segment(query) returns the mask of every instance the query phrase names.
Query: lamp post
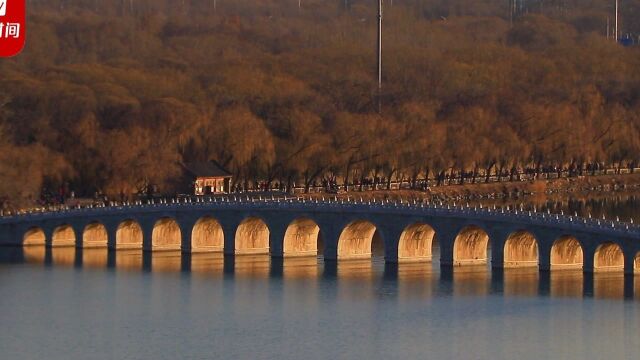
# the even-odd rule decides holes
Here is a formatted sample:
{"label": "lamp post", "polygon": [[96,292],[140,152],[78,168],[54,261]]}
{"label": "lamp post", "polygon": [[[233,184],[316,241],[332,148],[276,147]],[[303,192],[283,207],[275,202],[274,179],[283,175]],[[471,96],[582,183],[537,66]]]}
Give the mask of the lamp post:
{"label": "lamp post", "polygon": [[378,79],[377,100],[378,112],[381,113],[382,77],[382,15],[382,0],[378,0],[378,12],[377,19],[378,17],[377,36],[377,75]]}

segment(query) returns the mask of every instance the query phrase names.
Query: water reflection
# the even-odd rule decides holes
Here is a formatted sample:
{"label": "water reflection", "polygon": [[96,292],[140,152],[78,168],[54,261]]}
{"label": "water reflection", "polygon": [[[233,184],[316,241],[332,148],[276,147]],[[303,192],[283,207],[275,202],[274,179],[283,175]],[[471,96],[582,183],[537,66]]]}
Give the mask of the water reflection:
{"label": "water reflection", "polygon": [[44,263],[46,255],[46,248],[43,246],[23,246],[24,257],[25,261],[31,263]]}
{"label": "water reflection", "polygon": [[369,282],[373,280],[375,276],[373,262],[370,260],[354,260],[352,261],[345,261],[337,263],[337,277],[342,281],[351,281],[355,280],[360,281]]}
{"label": "water reflection", "polygon": [[[224,255],[221,253],[211,253],[204,252],[200,253],[195,253],[190,256],[183,257],[183,261],[188,260],[190,261],[189,265],[189,269],[192,273],[204,275],[209,274],[221,274],[224,269]],[[187,267],[184,265],[183,269]]]}
{"label": "water reflection", "polygon": [[82,254],[82,266],[90,268],[104,268],[108,266],[109,252],[107,248],[89,248],[78,252]]}
{"label": "water reflection", "polygon": [[319,260],[315,257],[307,257],[305,258],[293,258],[281,260],[277,263],[272,264],[272,271],[273,275],[277,272],[273,269],[276,269],[278,265],[282,264],[282,275],[284,279],[316,279],[320,273],[319,268]]}
{"label": "water reflection", "polygon": [[546,271],[540,272],[535,268],[515,268],[498,270],[483,266],[445,267],[440,269],[437,262],[429,263],[385,264],[383,257],[376,257],[372,260],[360,260],[336,262],[313,257],[284,259],[273,259],[266,255],[226,256],[221,253],[201,253],[189,254],[178,251],[146,252],[139,250],[126,250],[110,251],[105,248],[77,249],[70,247],[27,246],[23,248],[3,251],[0,259],[1,263],[22,263],[60,267],[71,267],[93,269],[114,269],[118,271],[146,271],[160,274],[170,272],[188,272],[194,275],[215,276],[231,276],[238,279],[279,279],[290,282],[307,282],[315,284],[319,281],[337,282],[340,294],[355,299],[364,292],[384,285],[385,291],[397,293],[399,299],[427,298],[437,293],[460,297],[483,296],[498,294],[508,297],[533,297],[537,296],[564,297],[592,297],[600,299],[618,299],[638,297],[640,293],[640,276],[625,275],[621,273],[606,273],[586,274],[579,270]]}
{"label": "water reflection", "polygon": [[593,293],[595,298],[612,299],[617,299],[625,297],[625,277],[623,273],[597,273],[593,275]]}
{"label": "water reflection", "polygon": [[181,266],[182,264],[182,252],[179,250],[174,250],[170,251],[158,251],[150,253],[144,253],[143,258],[143,262],[148,255],[151,254],[150,258],[151,266],[151,271],[156,272],[178,272],[182,270]]}
{"label": "water reflection", "polygon": [[559,271],[550,271],[550,295],[553,297],[582,297],[584,293],[584,273],[580,270],[559,270]]}
{"label": "water reflection", "polygon": [[486,295],[490,293],[491,279],[491,274],[485,265],[479,266],[469,266],[457,267],[453,269],[453,296],[469,296]]}
{"label": "water reflection", "polygon": [[504,270],[503,279],[504,284],[503,289],[504,294],[508,296],[536,296],[540,290],[540,274],[537,268],[512,268]]}
{"label": "water reflection", "polygon": [[248,278],[265,279],[269,277],[270,271],[271,260],[269,255],[244,255],[235,257],[229,256],[225,258],[225,273],[232,274],[237,278]]}
{"label": "water reflection", "polygon": [[58,265],[73,266],[75,263],[76,257],[76,249],[72,247],[55,247],[51,249],[52,253],[52,262],[54,265]]}
{"label": "water reflection", "polygon": [[440,279],[440,275],[439,271],[434,270],[430,263],[407,263],[396,265],[387,265],[385,268],[385,278],[389,281],[396,281],[398,289],[398,301],[406,301],[414,299],[421,299],[419,300],[429,299],[434,295],[438,293],[438,288]]}
{"label": "water reflection", "polygon": [[143,251],[138,249],[131,249],[127,250],[119,250],[115,252],[115,265],[118,269],[127,270],[139,270],[143,268]]}

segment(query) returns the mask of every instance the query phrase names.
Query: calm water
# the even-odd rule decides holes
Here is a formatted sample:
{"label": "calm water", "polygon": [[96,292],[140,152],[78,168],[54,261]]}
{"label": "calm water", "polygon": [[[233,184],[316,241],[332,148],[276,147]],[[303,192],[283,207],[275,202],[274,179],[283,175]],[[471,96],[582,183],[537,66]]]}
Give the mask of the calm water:
{"label": "calm water", "polygon": [[[386,266],[379,256],[372,261],[331,264],[318,259],[277,262],[265,257],[224,258],[215,254],[184,256],[178,253],[143,254],[137,251],[109,253],[105,250],[44,249],[36,246],[17,255],[4,250],[0,267],[0,359],[317,359],[413,359],[640,359],[640,280],[618,275],[584,275],[580,272],[539,273],[531,270],[492,271],[484,267],[441,272],[438,264]],[[618,212],[637,217],[636,203],[622,202],[604,207],[613,217]]]}

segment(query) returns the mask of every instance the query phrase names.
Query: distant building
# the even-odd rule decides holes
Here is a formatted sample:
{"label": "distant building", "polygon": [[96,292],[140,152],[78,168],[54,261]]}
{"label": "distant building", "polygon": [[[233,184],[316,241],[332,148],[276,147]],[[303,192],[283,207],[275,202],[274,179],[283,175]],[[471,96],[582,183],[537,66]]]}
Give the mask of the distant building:
{"label": "distant building", "polygon": [[209,162],[194,162],[184,164],[184,167],[193,184],[195,195],[203,195],[223,193],[229,192],[231,183],[232,174],[226,170],[216,162],[211,161]]}

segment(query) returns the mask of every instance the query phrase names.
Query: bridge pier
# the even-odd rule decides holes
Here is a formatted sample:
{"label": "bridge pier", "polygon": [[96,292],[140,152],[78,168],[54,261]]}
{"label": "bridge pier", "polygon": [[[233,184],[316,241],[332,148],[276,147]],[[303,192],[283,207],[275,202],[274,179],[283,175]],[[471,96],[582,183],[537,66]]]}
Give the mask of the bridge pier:
{"label": "bridge pier", "polygon": [[139,224],[142,229],[142,247],[143,251],[148,252],[152,251],[153,249],[153,242],[152,244],[153,235],[154,223],[149,221],[144,221]]}
{"label": "bridge pier", "polygon": [[[378,230],[382,235],[384,242],[384,246],[385,262],[391,264],[396,264],[400,261],[399,256],[399,251],[400,239],[402,236],[405,228],[397,224],[387,224],[387,226],[382,226]],[[412,261],[412,259],[406,259],[403,261],[407,262]]]}
{"label": "bridge pier", "polygon": [[79,224],[74,224],[70,225],[74,233],[75,237],[75,242],[74,246],[76,249],[80,249],[84,247],[84,233],[85,227]]}
{"label": "bridge pier", "polygon": [[489,237],[489,244],[491,252],[491,267],[495,269],[502,269],[505,267],[504,260],[504,254],[505,246],[507,239],[511,233],[511,231],[507,229],[490,229],[487,230]]}
{"label": "bridge pier", "polygon": [[438,229],[441,230],[435,234],[438,238],[440,249],[440,262],[441,266],[446,267],[450,267],[454,266],[454,245],[458,232],[454,230],[451,230],[443,228]]}
{"label": "bridge pier", "polygon": [[554,230],[548,229],[543,229],[537,232],[536,231],[536,236],[538,244],[539,270],[544,271],[560,270],[558,269],[553,269],[559,264],[553,264],[552,259],[552,254],[554,251],[554,245],[564,236],[563,232],[559,232]]}
{"label": "bridge pier", "polygon": [[[182,230],[181,233],[181,244],[180,246],[181,252],[186,253],[191,253],[192,249],[192,233],[189,231]],[[181,229],[186,229],[182,225],[181,224]]]}
{"label": "bridge pier", "polygon": [[117,246],[116,242],[117,236],[117,232],[119,224],[117,223],[108,223],[104,224],[104,225],[106,229],[107,233],[107,248],[110,250],[116,250]]}
{"label": "bridge pier", "polygon": [[53,228],[49,226],[44,226],[41,228],[44,234],[45,238],[45,245],[47,248],[51,248],[53,245]]}
{"label": "bridge pier", "polygon": [[175,219],[180,229],[180,248],[181,252],[186,253],[190,253],[192,250],[192,242],[193,230],[196,224],[197,219],[195,219],[190,215],[178,214]]}
{"label": "bridge pier", "polygon": [[595,270],[594,263],[596,251],[596,247],[589,243],[589,244],[583,246],[583,264],[582,268],[583,272],[588,273],[594,273]]}
{"label": "bridge pier", "polygon": [[322,221],[318,223],[320,227],[322,233],[324,249],[323,252],[323,257],[325,261],[338,261],[338,243],[341,233],[342,229],[338,227],[331,221]]}
{"label": "bridge pier", "polygon": [[637,270],[638,272],[638,269],[636,269],[636,253],[632,250],[624,249],[623,247],[624,261],[624,274],[627,275],[634,275]]}
{"label": "bridge pier", "polygon": [[287,226],[288,225],[280,223],[278,224],[271,224],[270,233],[269,250],[271,257],[281,259],[285,257],[283,243]]}
{"label": "bridge pier", "polygon": [[539,271],[549,272],[551,269],[551,249],[553,244],[553,240],[539,240],[538,245],[538,251]]}
{"label": "bridge pier", "polygon": [[223,229],[223,253],[227,256],[231,256],[235,255],[235,241],[236,231],[241,221],[225,221],[225,219],[218,219]]}

